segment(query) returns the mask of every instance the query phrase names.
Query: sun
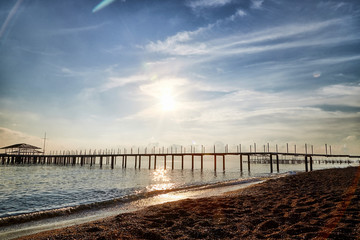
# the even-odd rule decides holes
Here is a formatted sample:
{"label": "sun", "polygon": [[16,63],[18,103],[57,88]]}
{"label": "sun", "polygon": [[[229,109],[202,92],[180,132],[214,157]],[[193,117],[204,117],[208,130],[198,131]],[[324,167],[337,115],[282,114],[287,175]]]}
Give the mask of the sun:
{"label": "sun", "polygon": [[175,100],[173,96],[169,93],[163,93],[162,97],[160,99],[160,103],[163,111],[173,111],[175,108]]}

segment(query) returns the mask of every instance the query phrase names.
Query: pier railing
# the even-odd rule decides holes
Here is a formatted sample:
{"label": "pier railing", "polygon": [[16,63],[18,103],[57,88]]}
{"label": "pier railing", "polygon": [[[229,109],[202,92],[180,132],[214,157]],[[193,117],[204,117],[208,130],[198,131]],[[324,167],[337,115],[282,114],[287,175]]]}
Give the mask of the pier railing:
{"label": "pier railing", "polygon": [[[64,152],[60,154],[0,154],[0,160],[1,164],[46,164],[69,165],[88,165],[93,166],[97,164],[102,168],[105,165],[109,165],[113,170],[117,160],[121,159],[121,168],[128,168],[128,158],[134,158],[134,168],[140,169],[145,160],[149,169],[156,169],[159,157],[163,158],[163,166],[166,170],[167,166],[168,158],[172,159],[170,169],[175,169],[175,158],[181,158],[181,169],[184,169],[184,157],[187,156],[191,157],[191,169],[194,170],[194,166],[195,158],[200,159],[200,169],[204,170],[204,156],[210,156],[213,160],[214,171],[217,171],[219,158],[222,163],[222,170],[225,171],[226,167],[226,156],[238,156],[240,172],[246,163],[247,170],[250,171],[252,163],[264,163],[269,164],[270,173],[274,173],[274,165],[279,173],[279,164],[294,163],[303,163],[306,171],[312,171],[314,161],[349,163],[357,161],[359,164],[360,156],[337,154],[294,153],[284,152],[229,152],[226,148],[224,152],[220,153],[216,152],[179,152],[181,153],[163,152],[155,153],[155,150],[151,153],[133,153],[133,150],[129,153],[112,153],[102,152],[84,153]],[[326,158],[321,160],[315,160],[312,158]],[[230,161],[236,161],[232,159]]]}

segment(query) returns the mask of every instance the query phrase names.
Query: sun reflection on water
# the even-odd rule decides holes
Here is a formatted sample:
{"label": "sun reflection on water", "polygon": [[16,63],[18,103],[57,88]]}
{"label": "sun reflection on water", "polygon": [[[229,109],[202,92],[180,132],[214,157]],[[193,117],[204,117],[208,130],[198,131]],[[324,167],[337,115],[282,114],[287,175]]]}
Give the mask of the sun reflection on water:
{"label": "sun reflection on water", "polygon": [[152,173],[152,181],[156,183],[152,184],[149,186],[147,188],[148,191],[163,190],[167,190],[172,188],[176,185],[175,184],[170,182],[170,180],[171,180],[167,174],[167,170],[165,169],[158,169]]}

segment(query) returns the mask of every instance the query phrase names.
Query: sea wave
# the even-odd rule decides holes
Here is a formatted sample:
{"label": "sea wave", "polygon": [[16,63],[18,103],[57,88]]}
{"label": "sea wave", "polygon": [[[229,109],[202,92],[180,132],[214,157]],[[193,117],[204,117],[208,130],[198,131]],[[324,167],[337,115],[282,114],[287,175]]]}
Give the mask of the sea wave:
{"label": "sea wave", "polygon": [[213,183],[190,185],[170,189],[162,190],[153,190],[145,189],[137,191],[135,194],[130,194],[125,196],[104,201],[77,205],[54,209],[34,212],[0,218],[0,227],[4,227],[27,222],[51,218],[56,217],[64,216],[94,209],[98,210],[100,209],[113,207],[139,200],[148,198],[167,193],[179,191],[183,191],[202,190],[225,187],[234,185],[238,185],[252,183],[262,181],[267,178],[263,177],[253,177],[253,178],[233,180]]}

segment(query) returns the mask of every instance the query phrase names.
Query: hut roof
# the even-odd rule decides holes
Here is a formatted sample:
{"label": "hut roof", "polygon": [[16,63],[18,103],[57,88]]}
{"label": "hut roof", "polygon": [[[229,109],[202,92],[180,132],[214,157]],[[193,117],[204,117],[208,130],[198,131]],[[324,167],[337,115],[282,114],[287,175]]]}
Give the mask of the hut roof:
{"label": "hut roof", "polygon": [[31,145],[23,143],[19,143],[21,144],[16,144],[0,148],[3,149],[9,149],[13,148],[26,149],[41,149],[41,148]]}

